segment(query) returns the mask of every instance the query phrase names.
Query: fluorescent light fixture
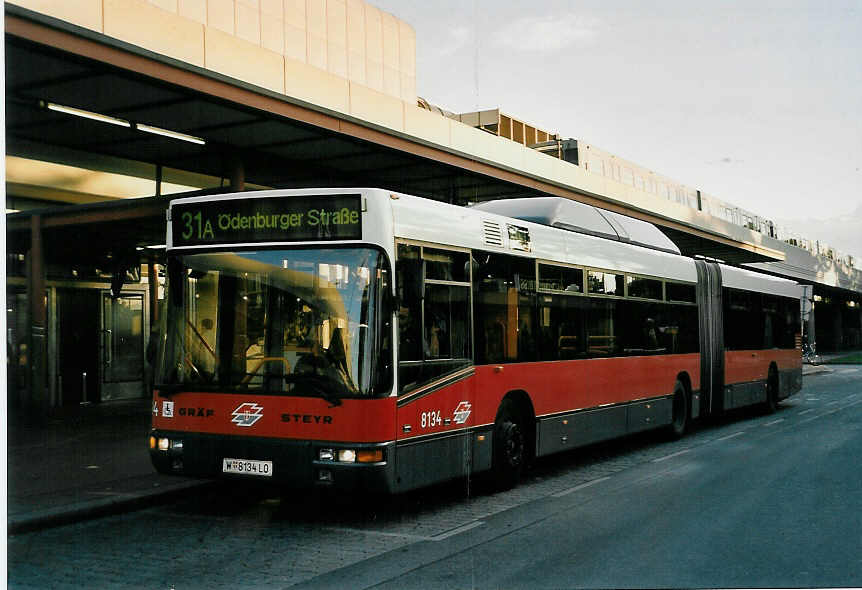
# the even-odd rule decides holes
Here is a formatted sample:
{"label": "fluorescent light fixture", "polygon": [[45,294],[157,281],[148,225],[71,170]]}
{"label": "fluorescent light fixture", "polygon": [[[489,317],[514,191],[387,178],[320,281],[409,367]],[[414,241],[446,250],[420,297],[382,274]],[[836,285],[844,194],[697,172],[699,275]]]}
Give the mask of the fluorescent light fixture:
{"label": "fluorescent light fixture", "polygon": [[139,123],[135,125],[138,130],[159,135],[176,139],[201,145],[205,145],[205,140],[201,138],[174,131]]}
{"label": "fluorescent light fixture", "polygon": [[129,128],[133,127],[141,131],[202,145],[206,143],[204,139],[194,136],[175,131],[140,123],[132,123],[126,120],[94,112],[45,101],[40,101],[40,106],[50,110],[115,125]]}
{"label": "fluorescent light fixture", "polygon": [[77,116],[110,124],[126,127],[131,127],[131,123],[125,120],[85,110],[43,101],[42,104],[49,110]]}

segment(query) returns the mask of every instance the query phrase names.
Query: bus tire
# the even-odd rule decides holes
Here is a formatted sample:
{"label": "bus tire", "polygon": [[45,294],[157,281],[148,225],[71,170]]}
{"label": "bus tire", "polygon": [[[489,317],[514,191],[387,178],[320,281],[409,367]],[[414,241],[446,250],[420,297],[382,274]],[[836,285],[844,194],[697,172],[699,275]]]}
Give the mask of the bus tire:
{"label": "bus tire", "polygon": [[687,433],[691,419],[691,404],[689,395],[686,386],[678,379],[674,386],[672,402],[672,421],[668,428],[668,435],[673,440],[677,440],[683,437]]}
{"label": "bus tire", "polygon": [[777,370],[775,365],[770,366],[767,384],[766,401],[764,405],[764,413],[771,414],[777,410],[778,402],[779,379]]}
{"label": "bus tire", "polygon": [[493,450],[492,469],[493,487],[498,490],[510,489],[518,483],[527,460],[527,450],[524,425],[521,417],[514,402],[506,398],[502,403],[498,411],[493,430]]}

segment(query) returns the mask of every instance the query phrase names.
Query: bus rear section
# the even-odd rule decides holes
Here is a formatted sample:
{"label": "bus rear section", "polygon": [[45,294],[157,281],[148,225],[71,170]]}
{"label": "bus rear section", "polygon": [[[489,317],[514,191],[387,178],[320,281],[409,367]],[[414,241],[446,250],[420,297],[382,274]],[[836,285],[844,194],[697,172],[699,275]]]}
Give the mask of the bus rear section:
{"label": "bus rear section", "polygon": [[801,307],[802,289],[796,282],[719,264],[698,261],[703,396],[704,402],[702,413],[719,413],[758,404],[768,411],[774,411],[778,402],[799,391],[802,386],[801,338]]}

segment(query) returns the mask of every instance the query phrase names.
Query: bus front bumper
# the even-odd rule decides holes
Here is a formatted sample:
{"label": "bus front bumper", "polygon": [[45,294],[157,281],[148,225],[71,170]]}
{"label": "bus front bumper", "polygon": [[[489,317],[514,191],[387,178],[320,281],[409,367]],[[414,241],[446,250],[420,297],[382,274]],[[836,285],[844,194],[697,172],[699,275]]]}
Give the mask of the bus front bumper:
{"label": "bus front bumper", "polygon": [[174,431],[154,430],[150,432],[150,456],[155,469],[161,473],[199,477],[254,481],[292,488],[308,488],[320,486],[351,490],[384,493],[394,493],[394,443],[356,444],[215,435]]}

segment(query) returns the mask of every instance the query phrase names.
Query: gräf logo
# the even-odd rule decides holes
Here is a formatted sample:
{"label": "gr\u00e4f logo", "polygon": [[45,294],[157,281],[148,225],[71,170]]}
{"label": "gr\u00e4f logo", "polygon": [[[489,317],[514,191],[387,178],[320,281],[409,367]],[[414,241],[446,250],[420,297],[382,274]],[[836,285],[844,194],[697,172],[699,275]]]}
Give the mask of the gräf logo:
{"label": "gr\u00e4f logo", "polygon": [[471,413],[471,404],[466,401],[462,401],[455,409],[453,413],[453,419],[454,423],[458,424],[462,424],[466,423]]}
{"label": "gr\u00e4f logo", "polygon": [[209,408],[195,407],[184,407],[179,409],[179,415],[189,417],[204,417],[206,418],[213,417],[215,414],[214,410]]}
{"label": "gr\u00e4f logo", "polygon": [[232,412],[233,419],[230,421],[240,427],[252,427],[263,415],[263,407],[251,402],[244,402]]}

